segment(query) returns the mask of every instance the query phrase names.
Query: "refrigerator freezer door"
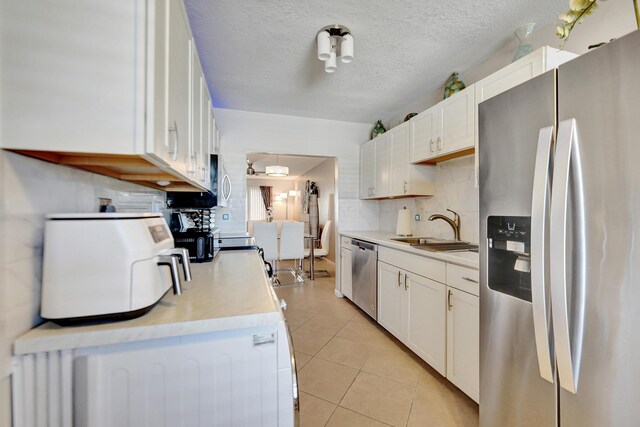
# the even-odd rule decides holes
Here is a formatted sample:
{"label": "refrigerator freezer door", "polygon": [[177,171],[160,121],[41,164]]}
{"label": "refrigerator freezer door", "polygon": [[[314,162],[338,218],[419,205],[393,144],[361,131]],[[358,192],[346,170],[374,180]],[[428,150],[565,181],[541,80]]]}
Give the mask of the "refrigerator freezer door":
{"label": "refrigerator freezer door", "polygon": [[524,298],[518,298],[491,288],[488,277],[489,252],[503,256],[502,263],[492,261],[492,268],[501,268],[503,275],[502,289],[512,281],[514,287],[521,285],[515,279],[531,273],[515,269],[518,258],[526,255],[490,247],[487,224],[489,217],[507,217],[506,227],[497,230],[503,234],[518,231],[515,222],[510,224],[508,218],[517,217],[530,219],[532,210],[532,195],[535,161],[540,130],[555,125],[555,71],[551,71],[484,102],[479,105],[480,261],[481,348],[480,359],[480,427],[517,426],[556,427],[556,386],[541,377],[535,340],[532,304]]}
{"label": "refrigerator freezer door", "polygon": [[[576,394],[560,389],[560,426],[637,426],[640,421],[640,308],[640,220],[640,32],[639,30],[561,66],[558,72],[558,107],[559,121],[574,119],[580,150],[580,163],[583,171],[584,207],[583,214],[585,233],[582,237],[570,227],[567,254],[567,285],[569,334],[572,362],[578,364]],[[571,276],[580,266],[572,248],[583,248],[585,260],[584,292],[577,292]],[[575,223],[577,212],[574,190],[570,186],[567,216]],[[581,358],[574,352],[581,340]],[[559,376],[564,376],[558,353]],[[582,316],[583,331],[579,330]],[[584,304],[584,312],[578,308]]]}

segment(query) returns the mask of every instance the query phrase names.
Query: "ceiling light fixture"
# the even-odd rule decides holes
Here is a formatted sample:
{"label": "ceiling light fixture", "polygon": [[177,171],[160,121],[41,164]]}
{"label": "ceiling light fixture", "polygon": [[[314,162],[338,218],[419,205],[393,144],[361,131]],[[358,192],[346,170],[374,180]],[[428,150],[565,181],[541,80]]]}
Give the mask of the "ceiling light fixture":
{"label": "ceiling light fixture", "polygon": [[336,24],[323,27],[317,34],[317,58],[325,63],[325,72],[332,73],[337,70],[337,58],[339,57],[342,63],[352,63],[354,56],[354,39],[349,29],[345,26]]}
{"label": "ceiling light fixture", "polygon": [[289,174],[289,168],[285,166],[282,166],[278,164],[278,157],[277,155],[276,161],[276,165],[268,166],[266,166],[265,171],[267,176],[281,177],[288,176]]}

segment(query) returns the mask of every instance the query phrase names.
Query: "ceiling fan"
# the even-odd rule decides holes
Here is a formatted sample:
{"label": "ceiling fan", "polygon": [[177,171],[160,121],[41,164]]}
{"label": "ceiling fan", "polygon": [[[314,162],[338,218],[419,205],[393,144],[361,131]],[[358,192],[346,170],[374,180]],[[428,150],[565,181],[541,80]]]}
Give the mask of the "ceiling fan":
{"label": "ceiling fan", "polygon": [[266,171],[256,171],[253,167],[254,162],[249,159],[247,159],[247,164],[246,175],[252,176],[256,176],[265,175]]}

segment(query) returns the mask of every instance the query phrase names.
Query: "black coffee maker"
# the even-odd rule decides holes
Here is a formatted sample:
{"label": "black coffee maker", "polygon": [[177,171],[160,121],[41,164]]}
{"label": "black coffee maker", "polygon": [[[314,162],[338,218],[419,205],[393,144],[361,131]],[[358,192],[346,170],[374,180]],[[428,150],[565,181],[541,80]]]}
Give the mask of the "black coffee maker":
{"label": "black coffee maker", "polygon": [[171,214],[170,228],[173,236],[175,246],[188,249],[190,261],[198,263],[211,261],[216,255],[219,250],[219,232],[214,226],[214,213],[212,209],[183,209],[179,210],[174,210]]}

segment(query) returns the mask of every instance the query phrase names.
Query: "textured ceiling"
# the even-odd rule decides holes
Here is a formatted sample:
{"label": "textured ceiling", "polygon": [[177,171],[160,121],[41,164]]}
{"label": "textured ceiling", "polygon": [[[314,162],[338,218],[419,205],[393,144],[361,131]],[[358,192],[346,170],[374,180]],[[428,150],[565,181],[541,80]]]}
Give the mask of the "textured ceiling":
{"label": "textured ceiling", "polygon": [[[476,0],[472,1],[410,0],[399,2],[384,0],[329,0],[321,1],[299,0],[186,0],[186,6],[202,64],[216,107],[300,116],[369,123],[403,113],[403,106],[414,103],[442,86],[452,71],[464,72],[485,59],[511,39],[513,30],[526,22],[547,23],[568,7],[568,0]],[[346,25],[352,32],[355,41],[354,62],[349,64],[338,63],[338,70],[332,74],[325,73],[322,62],[317,59],[315,37],[321,27],[335,23]]]}

